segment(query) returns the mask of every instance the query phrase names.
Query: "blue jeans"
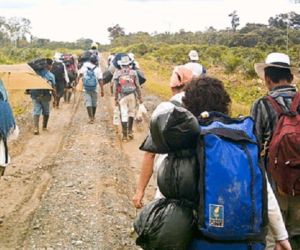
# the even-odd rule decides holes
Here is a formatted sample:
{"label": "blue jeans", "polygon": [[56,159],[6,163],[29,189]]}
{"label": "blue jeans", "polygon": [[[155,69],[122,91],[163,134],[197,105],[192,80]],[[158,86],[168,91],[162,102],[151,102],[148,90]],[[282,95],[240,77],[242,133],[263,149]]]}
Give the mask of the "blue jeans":
{"label": "blue jeans", "polygon": [[33,115],[41,115],[41,114],[45,115],[49,115],[50,111],[50,103],[49,101],[45,101],[37,99],[32,99],[33,103]]}
{"label": "blue jeans", "polygon": [[97,105],[98,93],[95,91],[87,91],[83,92],[85,93],[85,103],[86,107],[96,107]]}

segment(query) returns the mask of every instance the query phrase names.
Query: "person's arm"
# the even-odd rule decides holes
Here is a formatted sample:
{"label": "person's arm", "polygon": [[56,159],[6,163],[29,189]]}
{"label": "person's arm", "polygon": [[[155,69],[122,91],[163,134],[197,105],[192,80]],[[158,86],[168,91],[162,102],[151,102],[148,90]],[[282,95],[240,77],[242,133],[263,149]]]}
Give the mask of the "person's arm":
{"label": "person's arm", "polygon": [[104,95],[104,84],[102,79],[99,79],[98,82],[99,82],[101,97],[105,96]]}
{"label": "person's arm", "polygon": [[138,182],[136,192],[133,198],[133,203],[136,208],[140,208],[143,206],[142,199],[143,199],[145,190],[153,173],[153,168],[155,155],[154,153],[146,152],[144,154],[141,171]]}
{"label": "person's arm", "polygon": [[268,180],[267,181],[268,205],[268,211],[269,227],[271,231],[273,237],[275,241],[275,250],[291,250],[291,248],[290,244],[288,240],[288,233],[285,226],[281,213],[277,200],[272,189]]}

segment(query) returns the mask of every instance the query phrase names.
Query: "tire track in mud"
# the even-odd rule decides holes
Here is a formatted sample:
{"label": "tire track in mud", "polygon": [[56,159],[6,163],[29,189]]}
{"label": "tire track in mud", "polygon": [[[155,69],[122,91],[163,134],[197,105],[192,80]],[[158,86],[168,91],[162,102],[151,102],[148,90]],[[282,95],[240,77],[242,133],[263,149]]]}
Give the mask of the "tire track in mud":
{"label": "tire track in mud", "polygon": [[[8,202],[9,206],[8,209],[3,205],[5,211],[1,211],[4,222],[1,226],[0,231],[0,245],[1,249],[14,248],[18,248],[24,240],[26,236],[28,227],[35,211],[38,207],[43,195],[46,191],[51,182],[51,170],[55,163],[55,159],[56,151],[59,151],[62,147],[65,139],[64,132],[59,135],[54,135],[50,133],[45,134],[43,139],[48,138],[55,137],[54,146],[50,149],[54,150],[52,155],[41,154],[41,156],[30,169],[22,169],[24,161],[21,159],[16,160],[13,164],[15,169],[8,168],[8,175],[1,178],[1,187],[3,187],[1,194],[2,203]],[[64,124],[60,128],[63,132],[72,122],[78,107],[81,98],[79,97],[71,109],[70,119]],[[24,138],[31,140],[33,146],[40,137],[34,137],[25,135]],[[23,151],[17,157],[22,159],[22,153],[24,153],[26,146],[21,145]],[[14,196],[18,196],[18,190],[19,192],[19,198],[13,200]],[[61,114],[56,114],[53,116],[57,117],[61,116]],[[39,154],[39,149],[36,149],[36,153]],[[31,163],[25,162],[25,166]],[[57,141],[58,139],[58,145],[56,148]],[[34,152],[32,156],[34,157]]]}
{"label": "tire track in mud", "polygon": [[136,211],[132,208],[131,201],[135,184],[135,178],[129,170],[130,165],[127,156],[121,151],[118,139],[116,140],[115,130],[111,124],[111,109],[109,97],[100,100],[98,107],[95,124],[87,124],[87,115],[82,102],[74,117],[74,121],[66,134],[61,152],[57,154],[54,166],[52,170],[53,179],[51,184],[32,220],[25,240],[21,247],[27,249],[133,249],[137,249],[131,236],[132,222]]}

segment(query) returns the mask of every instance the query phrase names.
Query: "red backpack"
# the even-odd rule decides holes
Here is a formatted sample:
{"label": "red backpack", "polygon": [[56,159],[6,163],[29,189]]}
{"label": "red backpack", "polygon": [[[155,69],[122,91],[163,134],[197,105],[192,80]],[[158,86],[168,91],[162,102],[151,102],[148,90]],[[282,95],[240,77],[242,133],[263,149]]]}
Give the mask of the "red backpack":
{"label": "red backpack", "polygon": [[296,195],[300,195],[300,115],[297,111],[297,109],[300,104],[300,93],[298,92],[294,97],[294,99],[291,105],[290,112],[286,113],[274,99],[270,95],[267,98],[278,115],[278,121],[275,127],[269,148],[268,171],[280,190],[286,194],[294,196]]}

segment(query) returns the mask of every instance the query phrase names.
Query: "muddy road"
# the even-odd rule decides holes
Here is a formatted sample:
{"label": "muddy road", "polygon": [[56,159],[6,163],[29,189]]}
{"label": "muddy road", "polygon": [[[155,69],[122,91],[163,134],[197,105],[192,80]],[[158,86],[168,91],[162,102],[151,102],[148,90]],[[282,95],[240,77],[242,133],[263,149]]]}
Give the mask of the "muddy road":
{"label": "muddy road", "polygon": [[[121,143],[120,134],[112,124],[113,99],[110,95],[108,86],[106,86],[106,96],[98,101],[98,106],[95,124],[88,124],[87,113],[84,106],[82,93],[77,93],[71,104],[62,103],[60,109],[52,109],[49,124],[49,131],[34,137],[31,131],[31,117],[30,110],[19,119],[21,134],[18,140],[10,145],[13,160],[4,177],[0,178],[0,249],[138,249],[134,244],[135,236],[132,230],[132,224],[136,214],[131,202],[133,195],[142,157],[142,153],[138,149],[145,136],[147,129],[147,123],[135,130],[135,138],[132,142]],[[154,96],[144,97],[146,106],[153,108],[160,101]],[[153,197],[154,187],[153,180],[147,193],[146,201]]]}

